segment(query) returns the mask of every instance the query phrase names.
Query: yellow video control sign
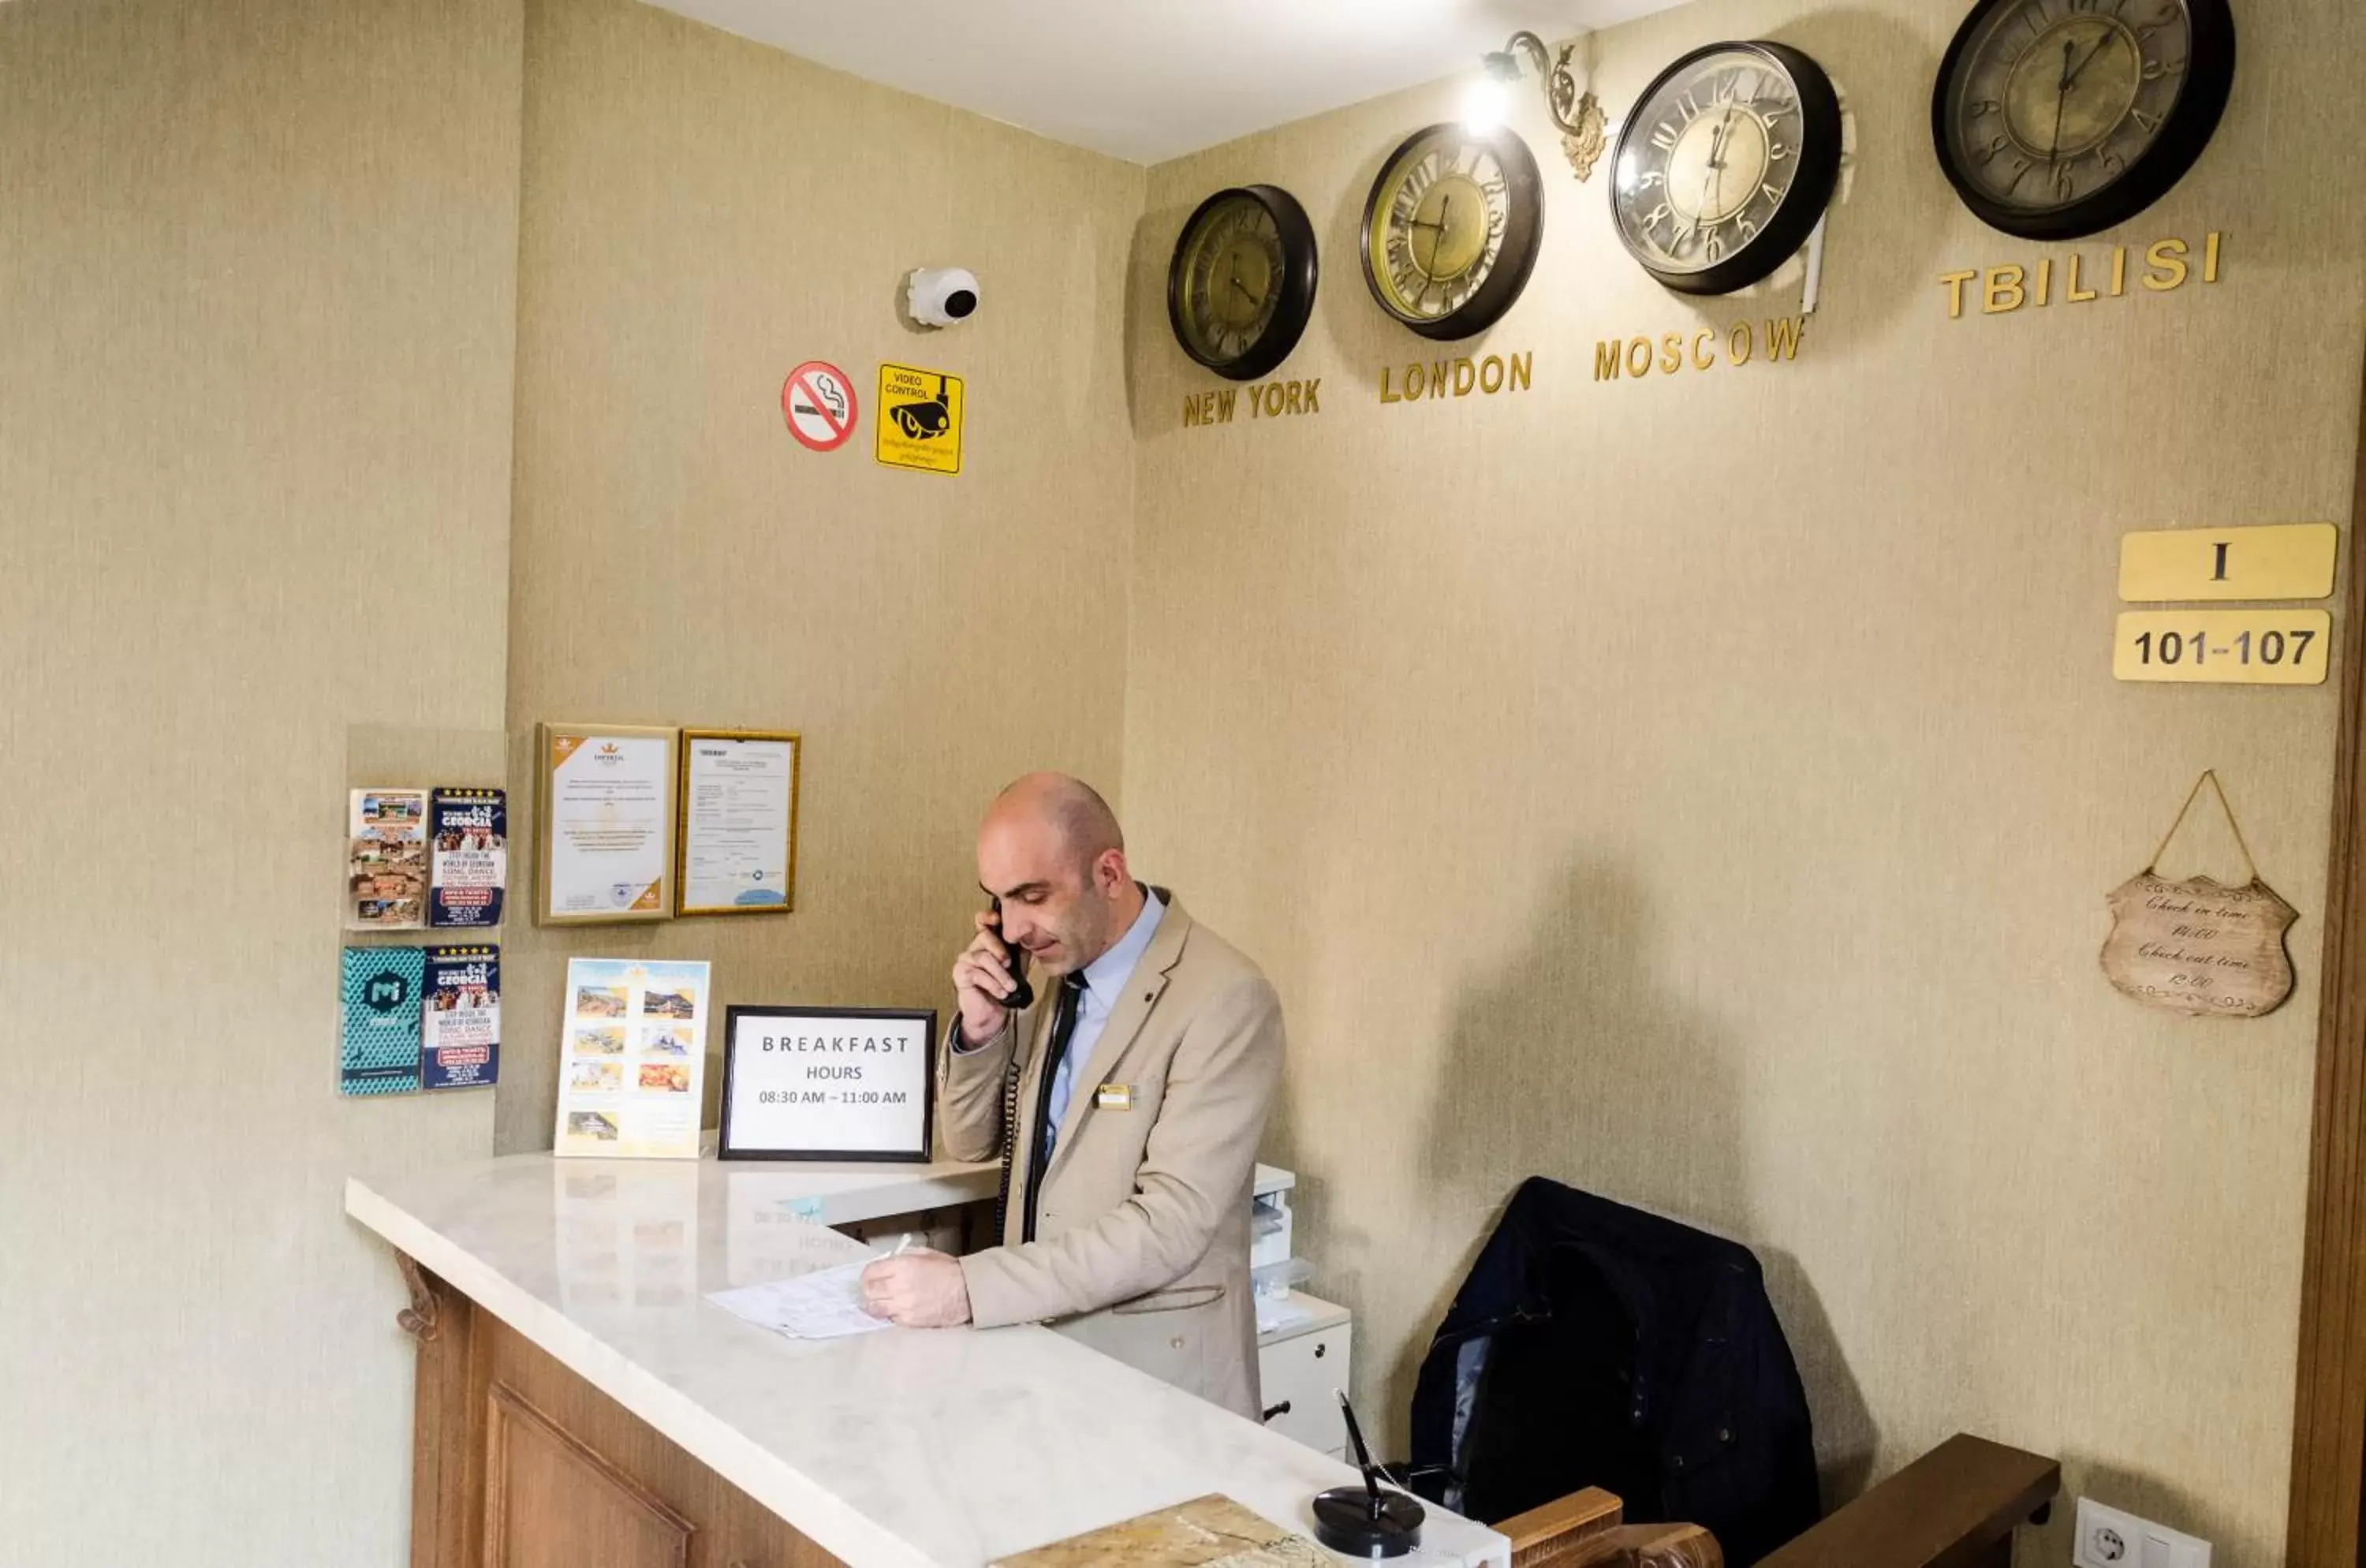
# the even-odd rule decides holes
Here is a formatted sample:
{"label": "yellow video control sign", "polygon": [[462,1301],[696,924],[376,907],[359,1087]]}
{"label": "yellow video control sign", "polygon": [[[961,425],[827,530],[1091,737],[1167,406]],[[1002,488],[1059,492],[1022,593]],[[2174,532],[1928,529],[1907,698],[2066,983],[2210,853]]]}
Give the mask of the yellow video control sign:
{"label": "yellow video control sign", "polygon": [[882,464],[945,474],[960,472],[963,404],[963,379],[937,371],[884,363],[881,366],[874,426],[876,460]]}
{"label": "yellow video control sign", "polygon": [[2117,620],[2112,672],[2120,681],[2311,685],[2326,682],[2329,661],[2330,615],[2324,610],[2209,610],[2121,613]]}
{"label": "yellow video control sign", "polygon": [[2123,539],[2119,594],[2126,602],[2324,599],[2333,592],[2338,529],[2330,523],[2128,533]]}

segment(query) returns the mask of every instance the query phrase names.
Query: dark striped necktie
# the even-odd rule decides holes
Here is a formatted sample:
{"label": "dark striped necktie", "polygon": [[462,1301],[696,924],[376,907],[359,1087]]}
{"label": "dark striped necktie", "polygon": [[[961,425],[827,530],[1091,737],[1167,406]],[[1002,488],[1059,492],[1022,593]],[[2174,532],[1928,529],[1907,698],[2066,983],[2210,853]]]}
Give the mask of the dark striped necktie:
{"label": "dark striped necktie", "polygon": [[1041,1187],[1054,1133],[1050,1119],[1052,1089],[1081,1014],[1085,981],[1081,969],[1063,977],[1038,1085],[1023,1221],[1022,1241],[1034,1241]]}

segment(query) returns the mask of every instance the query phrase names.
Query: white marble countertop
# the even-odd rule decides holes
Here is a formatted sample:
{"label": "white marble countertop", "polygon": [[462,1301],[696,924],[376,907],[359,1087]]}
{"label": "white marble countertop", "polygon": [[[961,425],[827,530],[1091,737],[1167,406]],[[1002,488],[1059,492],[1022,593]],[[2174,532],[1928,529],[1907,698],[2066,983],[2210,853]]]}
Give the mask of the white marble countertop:
{"label": "white marble countertop", "polygon": [[[1311,1496],[1358,1478],[1350,1468],[1040,1327],[932,1331],[893,1329],[836,1341],[794,1341],[751,1325],[704,1299],[706,1292],[853,1260],[866,1249],[827,1227],[992,1194],[995,1167],[563,1160],[538,1154],[483,1161],[429,1176],[348,1180],[346,1212],[854,1568],[967,1568],[1207,1493],[1224,1493],[1273,1520],[1312,1534]],[[1414,1565],[1508,1568],[1508,1543],[1495,1531],[1433,1507]]]}

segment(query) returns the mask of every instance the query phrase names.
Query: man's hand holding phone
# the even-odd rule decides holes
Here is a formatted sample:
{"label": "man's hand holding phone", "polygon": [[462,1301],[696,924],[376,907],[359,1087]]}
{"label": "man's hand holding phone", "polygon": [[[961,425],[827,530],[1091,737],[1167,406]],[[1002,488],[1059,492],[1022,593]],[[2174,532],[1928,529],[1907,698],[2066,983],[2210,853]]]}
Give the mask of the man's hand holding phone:
{"label": "man's hand holding phone", "polygon": [[956,960],[952,972],[959,1005],[963,1043],[975,1047],[998,1034],[1010,1016],[1014,1002],[1022,1006],[1032,997],[1014,998],[1026,965],[1023,953],[1015,955],[1000,937],[999,900],[994,908],[975,915],[976,936]]}

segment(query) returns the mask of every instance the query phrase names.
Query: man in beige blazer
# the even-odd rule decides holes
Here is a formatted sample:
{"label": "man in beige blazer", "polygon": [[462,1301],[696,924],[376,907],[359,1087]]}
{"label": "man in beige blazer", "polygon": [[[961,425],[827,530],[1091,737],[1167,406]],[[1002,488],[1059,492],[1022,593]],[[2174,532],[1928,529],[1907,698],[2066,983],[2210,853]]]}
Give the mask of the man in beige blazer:
{"label": "man in beige blazer", "polygon": [[[976,936],[952,966],[960,1009],[939,1060],[937,1108],[942,1152],[958,1159],[1005,1158],[1001,1246],[958,1259],[924,1250],[878,1261],[862,1277],[870,1310],[912,1327],[1042,1322],[1115,1358],[1254,1419],[1258,1413],[1255,1314],[1248,1270],[1253,1163],[1281,1069],[1284,1038],[1277,994],[1254,964],[1163,892],[1132,880],[1115,817],[1089,786],[1058,774],[1033,774],[1016,783],[992,804],[978,835],[979,880],[1001,909],[978,915]],[[1008,942],[1031,963],[1035,1002],[1022,1012],[1005,1007],[1014,981]]]}

